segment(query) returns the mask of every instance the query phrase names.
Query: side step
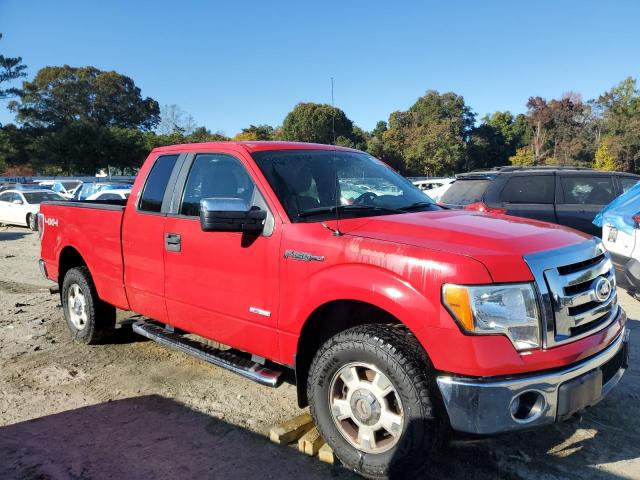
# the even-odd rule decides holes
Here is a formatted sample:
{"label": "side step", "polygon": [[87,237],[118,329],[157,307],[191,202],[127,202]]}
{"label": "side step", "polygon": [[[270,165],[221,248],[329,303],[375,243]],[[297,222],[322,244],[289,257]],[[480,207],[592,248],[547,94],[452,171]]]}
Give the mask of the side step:
{"label": "side step", "polygon": [[280,382],[281,372],[264,366],[238,354],[236,350],[221,350],[168,331],[163,327],[153,323],[142,321],[136,321],[132,327],[135,332],[168,347],[176,349],[210,363],[228,370],[266,386],[277,387]]}

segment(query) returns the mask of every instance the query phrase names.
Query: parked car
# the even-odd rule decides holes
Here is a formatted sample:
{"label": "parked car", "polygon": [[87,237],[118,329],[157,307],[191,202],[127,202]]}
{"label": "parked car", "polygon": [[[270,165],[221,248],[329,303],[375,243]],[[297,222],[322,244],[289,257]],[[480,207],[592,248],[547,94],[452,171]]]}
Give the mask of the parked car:
{"label": "parked car", "polygon": [[592,223],[595,215],[615,198],[633,186],[640,180],[640,176],[627,173],[598,171],[587,169],[564,167],[502,167],[493,170],[479,171],[458,175],[457,180],[441,198],[440,203],[449,207],[499,213],[524,217],[565,225],[595,236],[601,236],[601,230]]}
{"label": "parked car", "polygon": [[617,198],[599,213],[594,220],[594,224],[602,229],[602,240],[612,259],[616,274],[618,285],[627,290],[637,298],[640,298],[640,184],[639,183]]}
{"label": "parked car", "polygon": [[69,199],[73,198],[76,191],[81,186],[83,182],[79,180],[45,180],[39,182],[38,181],[39,185],[45,186],[49,188],[53,191],[58,193],[64,197]]}
{"label": "parked car", "polygon": [[107,189],[93,194],[89,196],[86,200],[96,200],[100,201],[111,200],[128,200],[131,190],[132,189],[119,189],[109,190]]}
{"label": "parked car", "polygon": [[131,189],[132,185],[124,183],[90,182],[85,182],[76,192],[74,196],[74,200],[85,200],[92,195],[104,191],[110,190],[114,190]]}
{"label": "parked car", "polygon": [[414,180],[412,183],[422,190],[432,199],[437,202],[456,180],[455,178],[431,178],[427,179]]}
{"label": "parked car", "polygon": [[[600,240],[562,227],[515,217],[441,208],[395,171],[366,153],[342,147],[288,142],[215,142],[153,149],[140,171],[126,205],[86,203],[44,203],[42,209],[41,272],[59,285],[63,313],[73,339],[90,345],[105,340],[114,328],[117,308],[138,312],[147,319],[132,324],[135,332],[266,385],[277,386],[287,370],[296,381],[299,406],[309,406],[318,430],[346,467],[372,478],[394,476],[393,466],[403,465],[404,477],[437,456],[439,440],[451,429],[481,436],[557,423],[602,400],[620,380],[628,364],[627,316],[618,304],[610,258]],[[341,176],[364,179],[382,194],[367,190],[347,205],[339,205]],[[217,350],[182,334],[186,332],[233,347]]]}
{"label": "parked car", "polygon": [[36,215],[39,211],[41,202],[46,201],[64,201],[65,198],[54,192],[39,190],[7,190],[0,193],[0,223],[14,225],[27,226],[32,230],[37,230],[37,220]]}

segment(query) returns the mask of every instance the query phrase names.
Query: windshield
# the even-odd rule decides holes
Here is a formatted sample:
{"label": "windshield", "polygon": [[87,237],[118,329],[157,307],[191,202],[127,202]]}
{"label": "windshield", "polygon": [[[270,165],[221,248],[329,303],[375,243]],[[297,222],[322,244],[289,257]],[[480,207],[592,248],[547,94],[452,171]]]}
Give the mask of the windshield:
{"label": "windshield", "polygon": [[[292,222],[312,222],[335,218],[337,209],[340,213],[340,217],[355,217],[438,209],[434,202],[409,181],[378,160],[364,153],[322,150],[280,150],[274,151],[255,152],[252,155],[278,197]],[[337,200],[336,189],[339,193]]]}
{"label": "windshield", "polygon": [[470,180],[458,179],[458,181],[454,182],[451,186],[442,196],[440,200],[441,203],[447,205],[467,205],[482,201],[485,192],[491,181],[488,179],[476,179]]}
{"label": "windshield", "polygon": [[129,184],[91,184],[85,183],[82,187],[81,191],[78,195],[78,200],[83,200],[94,194],[103,191],[110,190],[129,189],[133,186]]}
{"label": "windshield", "polygon": [[61,196],[56,193],[48,191],[44,191],[42,192],[27,192],[23,193],[26,201],[30,204],[39,204],[45,201],[56,201],[65,200],[65,198]]}

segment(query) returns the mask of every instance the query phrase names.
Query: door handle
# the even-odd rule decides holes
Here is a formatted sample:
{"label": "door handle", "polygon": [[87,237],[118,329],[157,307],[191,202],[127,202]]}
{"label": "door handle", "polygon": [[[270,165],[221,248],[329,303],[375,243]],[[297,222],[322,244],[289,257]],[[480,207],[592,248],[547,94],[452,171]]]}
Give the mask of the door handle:
{"label": "door handle", "polygon": [[171,233],[167,233],[165,236],[165,249],[168,251],[177,252],[181,252],[181,237],[179,234]]}

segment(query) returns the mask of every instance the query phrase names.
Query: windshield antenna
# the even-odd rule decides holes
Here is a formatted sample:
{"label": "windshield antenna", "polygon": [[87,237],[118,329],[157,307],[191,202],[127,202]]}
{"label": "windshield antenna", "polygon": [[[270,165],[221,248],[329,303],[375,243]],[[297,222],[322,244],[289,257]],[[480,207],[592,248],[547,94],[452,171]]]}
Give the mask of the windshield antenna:
{"label": "windshield antenna", "polygon": [[340,199],[339,192],[340,188],[337,170],[336,151],[335,146],[336,142],[335,121],[334,91],[334,78],[331,76],[331,96],[332,118],[332,133],[334,150],[333,159],[335,182],[335,212],[336,228],[334,229],[323,223],[324,226],[333,232],[333,235],[338,236],[342,235],[339,228],[339,211]]}

